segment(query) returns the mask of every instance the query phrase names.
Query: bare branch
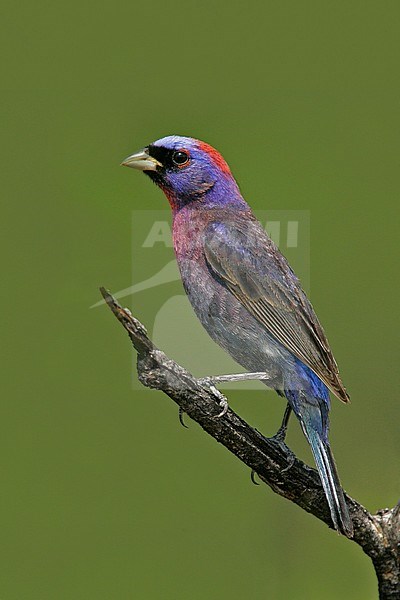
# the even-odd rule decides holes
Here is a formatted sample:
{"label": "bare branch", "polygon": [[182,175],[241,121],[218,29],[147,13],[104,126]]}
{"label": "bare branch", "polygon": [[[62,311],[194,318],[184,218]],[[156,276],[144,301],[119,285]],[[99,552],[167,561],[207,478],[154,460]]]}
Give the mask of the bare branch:
{"label": "bare branch", "polygon": [[[221,417],[221,405],[227,399],[218,391],[204,385],[191,374],[159,350],[148,337],[145,327],[126,309],[122,308],[109,292],[100,287],[102,295],[110,308],[127,332],[138,354],[137,366],[139,379],[145,386],[163,391],[209,434],[234,454],[251,469],[276,493],[296,504],[319,519],[333,529],[330,513],[318,473],[296,457],[284,443],[275,438],[266,438],[229,408]],[[358,501],[346,496],[354,527],[354,540],[372,560],[377,574],[381,599],[400,599],[400,504],[391,510],[385,509],[372,516]]]}

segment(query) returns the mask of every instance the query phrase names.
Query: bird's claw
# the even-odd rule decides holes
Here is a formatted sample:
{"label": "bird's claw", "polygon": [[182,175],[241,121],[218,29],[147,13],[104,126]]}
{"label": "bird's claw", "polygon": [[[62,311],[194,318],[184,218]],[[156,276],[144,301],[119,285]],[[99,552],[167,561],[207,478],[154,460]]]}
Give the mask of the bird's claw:
{"label": "bird's claw", "polygon": [[215,418],[219,418],[225,415],[228,410],[229,406],[228,402],[225,396],[215,387],[214,382],[214,377],[206,377],[204,378],[198,379],[199,384],[208,388],[218,400],[222,410],[219,414],[215,415]]}
{"label": "bird's claw", "polygon": [[251,471],[251,480],[254,485],[258,486],[260,485],[259,482],[256,481],[255,477],[257,474],[255,470],[253,468]]}
{"label": "bird's claw", "polygon": [[289,462],[288,466],[281,470],[280,473],[284,473],[290,469],[291,469],[295,461],[295,456],[291,451],[289,457]]}
{"label": "bird's claw", "polygon": [[214,386],[210,384],[210,389],[214,395],[218,398],[220,406],[222,407],[222,411],[218,414],[214,416],[217,418],[219,418],[225,415],[228,410],[229,406],[228,402],[224,395]]}
{"label": "bird's claw", "polygon": [[181,425],[185,428],[190,428],[185,424],[184,420],[184,417],[185,413],[183,409],[180,406],[179,409],[179,421]]}
{"label": "bird's claw", "polygon": [[292,411],[292,410],[289,404],[287,404],[282,422],[282,423],[276,434],[269,439],[271,439],[276,441],[280,443],[284,443],[285,442],[290,415]]}
{"label": "bird's claw", "polygon": [[281,443],[284,443],[286,438],[287,430],[287,428],[285,427],[281,427],[274,436],[273,436],[269,439],[275,440]]}

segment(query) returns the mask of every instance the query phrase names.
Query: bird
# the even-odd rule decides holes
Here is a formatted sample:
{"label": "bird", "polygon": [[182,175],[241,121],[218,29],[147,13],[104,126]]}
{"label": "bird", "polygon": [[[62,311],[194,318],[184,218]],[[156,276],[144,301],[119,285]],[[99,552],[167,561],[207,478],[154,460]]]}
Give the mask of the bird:
{"label": "bird", "polygon": [[353,526],[329,443],[330,390],[340,401],[349,402],[349,396],[343,384],[325,333],[297,277],[276,245],[270,238],[245,201],[226,161],[216,149],[207,143],[191,137],[171,135],[157,140],[123,160],[122,165],[142,171],[164,192],[172,210],[172,225],[173,245],[184,289],[198,318],[212,339],[250,373],[264,373],[264,383],[288,401],[280,433],[284,440],[289,414],[293,411],[310,446],[320,477],[334,527],[341,534],[352,538]]}

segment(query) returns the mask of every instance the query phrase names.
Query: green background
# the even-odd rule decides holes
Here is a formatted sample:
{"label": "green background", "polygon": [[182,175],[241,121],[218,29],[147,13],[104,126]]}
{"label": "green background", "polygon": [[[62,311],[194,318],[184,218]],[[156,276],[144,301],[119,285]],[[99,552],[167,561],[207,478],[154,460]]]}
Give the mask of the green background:
{"label": "green background", "polygon": [[[124,333],[105,307],[88,310],[98,299],[99,284],[116,291],[131,285],[131,217],[133,209],[166,208],[162,194],[143,177],[119,166],[121,159],[150,141],[173,132],[203,138],[221,150],[238,179],[245,196],[256,209],[310,210],[311,222],[311,298],[327,332],[352,399],[350,407],[333,402],[331,439],[345,489],[371,510],[394,505],[399,493],[398,307],[399,91],[398,2],[205,2],[165,3],[26,2],[3,3],[0,40],[3,69],[1,80],[2,259],[2,356],[0,516],[0,600],[229,599],[335,599],[368,600],[376,597],[373,569],[361,550],[267,488],[251,486],[248,469],[191,422],[189,431],[178,426],[176,405],[160,393],[132,389],[132,352]],[[271,435],[278,424],[283,405],[269,393],[229,393],[230,404],[258,428]],[[292,422],[288,441],[300,456],[312,461],[296,422]],[[152,304],[136,295],[134,308],[139,317],[151,313]]]}

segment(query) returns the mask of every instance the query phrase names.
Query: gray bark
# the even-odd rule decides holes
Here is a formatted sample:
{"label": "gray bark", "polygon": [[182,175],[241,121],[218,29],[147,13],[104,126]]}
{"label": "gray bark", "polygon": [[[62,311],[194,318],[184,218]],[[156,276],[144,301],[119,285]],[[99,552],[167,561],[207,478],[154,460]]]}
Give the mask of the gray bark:
{"label": "gray bark", "polygon": [[[274,492],[293,502],[333,529],[330,514],[318,473],[296,457],[283,441],[272,438],[266,438],[229,408],[221,415],[221,407],[226,399],[220,392],[203,384],[182,367],[168,357],[151,342],[145,328],[128,310],[121,307],[109,292],[101,287],[101,292],[109,307],[126,330],[137,353],[138,378],[144,386],[162,391],[178,404],[179,408],[257,474]],[[383,509],[372,515],[357,501],[345,494],[354,527],[353,542],[357,543],[372,560],[378,581],[380,600],[400,600],[400,502],[393,509]]]}

